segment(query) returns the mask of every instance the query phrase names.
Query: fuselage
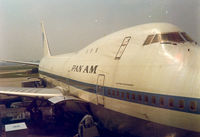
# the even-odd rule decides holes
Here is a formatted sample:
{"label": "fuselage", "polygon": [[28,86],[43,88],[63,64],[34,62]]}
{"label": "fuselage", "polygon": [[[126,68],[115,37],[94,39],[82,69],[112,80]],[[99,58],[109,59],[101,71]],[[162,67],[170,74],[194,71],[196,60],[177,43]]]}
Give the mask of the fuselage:
{"label": "fuselage", "polygon": [[[200,72],[200,64],[198,61],[200,58],[200,47],[188,37],[180,29],[173,25],[165,23],[154,23],[150,24],[141,25],[116,32],[98,40],[76,53],[45,57],[42,59],[39,66],[40,76],[55,85],[61,87],[71,94],[89,102],[95,106],[100,106],[105,109],[139,119],[156,123],[162,125],[195,132],[200,132]],[[104,117],[102,113],[100,117]]]}

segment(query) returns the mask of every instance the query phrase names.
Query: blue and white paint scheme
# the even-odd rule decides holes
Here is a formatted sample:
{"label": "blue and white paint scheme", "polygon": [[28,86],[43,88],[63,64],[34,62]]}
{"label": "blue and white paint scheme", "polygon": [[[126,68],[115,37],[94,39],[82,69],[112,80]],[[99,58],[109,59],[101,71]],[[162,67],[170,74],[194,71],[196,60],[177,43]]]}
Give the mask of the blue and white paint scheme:
{"label": "blue and white paint scheme", "polygon": [[[49,50],[46,34],[43,26],[44,55],[39,64],[39,69],[40,77],[51,83],[62,88],[62,95],[72,95],[89,103],[94,116],[100,120],[106,128],[123,133],[133,134],[138,136],[153,137],[160,136],[165,137],[169,136],[173,137],[182,136],[200,136],[200,63],[197,61],[200,60],[200,46],[195,42],[184,32],[176,26],[168,23],[151,23],[133,27],[119,31],[104,37],[96,41],[78,52],[61,55],[52,56]],[[54,93],[54,95],[60,96],[61,93]]]}

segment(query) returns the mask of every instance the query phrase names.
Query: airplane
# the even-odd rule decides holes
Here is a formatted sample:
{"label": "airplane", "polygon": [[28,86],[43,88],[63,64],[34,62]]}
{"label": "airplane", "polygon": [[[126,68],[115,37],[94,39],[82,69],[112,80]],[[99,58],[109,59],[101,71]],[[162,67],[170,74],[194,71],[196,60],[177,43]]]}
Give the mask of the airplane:
{"label": "airplane", "polygon": [[82,100],[88,103],[93,116],[97,118],[103,125],[107,129],[128,135],[133,135],[145,137],[169,137],[200,136],[200,63],[197,62],[200,58],[200,46],[190,38],[188,34],[173,24],[167,23],[152,23],[139,25],[118,31],[104,37],[92,43],[78,52],[60,55],[52,56],[50,51],[46,33],[42,22],[43,50],[43,57],[38,64],[30,62],[12,61],[20,63],[39,66],[39,76],[48,83],[52,83],[59,88],[20,88],[0,87],[0,94],[23,96],[38,98],[52,99],[56,103],[60,101],[69,101]]}

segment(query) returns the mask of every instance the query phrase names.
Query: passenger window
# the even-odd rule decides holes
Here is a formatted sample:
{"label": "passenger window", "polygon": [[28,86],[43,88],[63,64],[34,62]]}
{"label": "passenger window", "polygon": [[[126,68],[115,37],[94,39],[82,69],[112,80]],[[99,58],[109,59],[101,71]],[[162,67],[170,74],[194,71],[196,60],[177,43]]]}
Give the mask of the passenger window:
{"label": "passenger window", "polygon": [[133,92],[132,97],[132,99],[135,100],[135,94]]}
{"label": "passenger window", "polygon": [[142,96],[140,95],[138,95],[138,100],[141,101],[142,101]]}
{"label": "passenger window", "polygon": [[111,92],[109,88],[108,91],[108,95],[111,95]]}
{"label": "passenger window", "polygon": [[98,49],[99,48],[96,48],[95,53],[97,53]]}
{"label": "passenger window", "polygon": [[101,91],[101,86],[98,86],[98,90]]}
{"label": "passenger window", "polygon": [[169,105],[170,107],[174,107],[174,101],[171,97],[169,100]]}
{"label": "passenger window", "polygon": [[129,93],[126,94],[127,98],[127,99],[131,98],[129,97]]}
{"label": "passenger window", "polygon": [[196,111],[197,105],[196,101],[190,101],[190,110],[195,111]]}
{"label": "passenger window", "polygon": [[119,91],[117,91],[117,95],[119,98]]}
{"label": "passenger window", "polygon": [[179,107],[180,109],[184,109],[184,100],[179,100]]}
{"label": "passenger window", "polygon": [[121,92],[121,98],[124,98],[124,92]]}
{"label": "passenger window", "polygon": [[112,96],[115,96],[115,90],[112,91]]}
{"label": "passenger window", "polygon": [[156,104],[156,97],[154,96],[153,95],[151,100],[152,104]]}
{"label": "passenger window", "polygon": [[146,39],[144,43],[143,44],[143,45],[147,45],[150,44],[154,36],[155,35],[149,35]]}
{"label": "passenger window", "polygon": [[163,106],[164,106],[164,98],[162,97],[160,97],[160,105]]}
{"label": "passenger window", "polygon": [[148,96],[146,95],[144,95],[144,100],[147,104],[148,102]]}
{"label": "passenger window", "polygon": [[91,48],[90,53],[92,53],[93,49],[92,50]]}

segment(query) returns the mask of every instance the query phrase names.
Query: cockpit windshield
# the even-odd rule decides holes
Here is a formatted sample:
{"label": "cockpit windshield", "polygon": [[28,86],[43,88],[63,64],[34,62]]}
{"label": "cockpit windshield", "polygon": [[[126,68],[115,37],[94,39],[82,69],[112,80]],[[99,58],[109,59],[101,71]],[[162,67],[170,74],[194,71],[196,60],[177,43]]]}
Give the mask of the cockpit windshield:
{"label": "cockpit windshield", "polygon": [[180,35],[178,32],[174,32],[172,33],[162,34],[160,35],[161,39],[161,42],[175,42],[179,43],[184,42],[184,40]]}
{"label": "cockpit windshield", "polygon": [[162,43],[183,43],[188,41],[189,42],[193,42],[193,40],[184,32],[169,32],[171,33],[157,34],[153,35],[149,35],[146,39],[143,45],[146,45],[159,42]]}
{"label": "cockpit windshield", "polygon": [[185,39],[186,40],[190,42],[194,42],[185,32],[181,32],[181,34]]}

